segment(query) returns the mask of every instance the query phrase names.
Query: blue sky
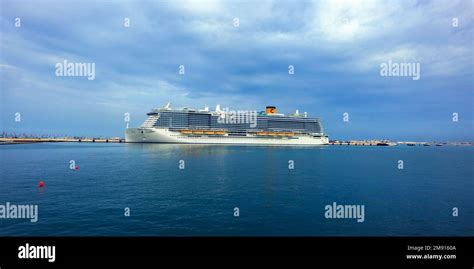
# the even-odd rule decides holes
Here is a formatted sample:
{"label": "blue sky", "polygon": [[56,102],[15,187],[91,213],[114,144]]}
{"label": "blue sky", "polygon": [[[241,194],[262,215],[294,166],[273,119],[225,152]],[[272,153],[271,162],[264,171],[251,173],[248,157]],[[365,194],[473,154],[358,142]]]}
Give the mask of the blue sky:
{"label": "blue sky", "polygon": [[[0,131],[23,133],[107,136],[123,136],[125,112],[131,113],[131,126],[141,125],[151,107],[160,107],[170,100],[173,107],[213,107],[217,104],[232,109],[264,110],[265,105],[274,105],[282,112],[307,111],[310,116],[320,117],[330,138],[339,139],[389,138],[395,140],[474,140],[473,86],[474,81],[473,30],[473,1],[198,1],[121,1],[21,1],[1,0],[1,47],[0,48],[1,118]],[[96,77],[93,81],[83,77],[56,77],[55,64],[64,60],[71,62],[90,62],[96,64]],[[389,61],[420,63],[421,75],[419,81],[408,77],[380,77],[380,64]],[[294,65],[295,75],[288,75],[288,65]],[[178,74],[180,64],[185,66],[185,75]],[[452,122],[453,113],[459,113],[459,122]],[[15,18],[21,18],[21,27],[15,27]],[[124,27],[124,18],[130,18],[130,27]],[[349,113],[349,122],[343,122],[343,113]],[[16,112],[21,113],[21,122],[15,122]],[[457,18],[459,26],[453,27],[453,18]],[[239,27],[234,26],[234,18],[239,19]]]}

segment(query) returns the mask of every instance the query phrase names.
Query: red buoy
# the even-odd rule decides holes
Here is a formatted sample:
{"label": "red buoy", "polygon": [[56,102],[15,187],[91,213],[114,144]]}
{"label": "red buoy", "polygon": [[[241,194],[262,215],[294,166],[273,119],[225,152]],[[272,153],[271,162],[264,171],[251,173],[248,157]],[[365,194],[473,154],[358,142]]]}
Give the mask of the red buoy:
{"label": "red buoy", "polygon": [[44,187],[44,182],[42,181],[39,182],[39,187],[42,188]]}
{"label": "red buoy", "polygon": [[76,171],[80,169],[79,168],[76,164],[75,170],[76,168]]}

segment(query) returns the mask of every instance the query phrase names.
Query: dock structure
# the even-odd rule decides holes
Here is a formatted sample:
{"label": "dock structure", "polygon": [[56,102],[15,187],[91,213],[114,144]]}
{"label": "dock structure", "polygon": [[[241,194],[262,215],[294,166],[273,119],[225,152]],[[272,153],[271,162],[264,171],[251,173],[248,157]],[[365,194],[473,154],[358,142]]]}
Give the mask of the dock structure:
{"label": "dock structure", "polygon": [[328,143],[331,145],[339,145],[358,146],[394,146],[398,145],[398,142],[391,142],[387,140],[355,140],[343,141],[333,140]]}
{"label": "dock structure", "polygon": [[124,143],[126,139],[120,138],[115,138],[117,137],[111,138],[23,138],[9,137],[7,138],[0,138],[0,144],[17,144],[32,143],[55,142],[75,142],[96,143]]}
{"label": "dock structure", "polygon": [[[32,137],[0,137],[0,145],[17,144],[52,142],[66,142],[89,143],[124,143],[126,142],[124,138],[116,137],[105,138],[69,137],[50,137],[46,138]],[[400,141],[394,142],[387,140],[350,140],[346,141],[330,140],[328,144],[331,145],[344,146],[342,145],[351,146],[441,146],[445,145],[462,146],[473,146],[474,142],[414,142]]]}
{"label": "dock structure", "polygon": [[473,142],[461,142],[457,141],[445,142],[435,142],[437,141],[429,142],[419,142],[399,141],[395,142],[387,140],[356,140],[344,141],[332,140],[328,142],[331,145],[337,145],[344,146],[342,145],[353,146],[411,146],[409,147],[416,146],[442,146],[446,145],[453,146],[473,146],[474,144]]}

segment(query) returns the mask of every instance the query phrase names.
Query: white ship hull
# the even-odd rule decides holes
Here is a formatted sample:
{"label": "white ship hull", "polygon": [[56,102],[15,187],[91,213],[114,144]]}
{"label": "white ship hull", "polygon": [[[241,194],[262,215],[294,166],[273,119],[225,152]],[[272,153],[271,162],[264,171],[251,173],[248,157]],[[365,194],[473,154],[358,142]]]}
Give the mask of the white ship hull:
{"label": "white ship hull", "polygon": [[219,136],[205,135],[189,135],[181,134],[180,132],[172,131],[166,128],[129,128],[125,130],[125,141],[132,143],[163,143],[186,144],[229,144],[252,145],[315,145],[313,146],[329,144],[328,138],[324,136],[320,137],[316,137],[308,135],[295,136],[291,137],[261,137],[249,134],[239,137],[224,135]]}

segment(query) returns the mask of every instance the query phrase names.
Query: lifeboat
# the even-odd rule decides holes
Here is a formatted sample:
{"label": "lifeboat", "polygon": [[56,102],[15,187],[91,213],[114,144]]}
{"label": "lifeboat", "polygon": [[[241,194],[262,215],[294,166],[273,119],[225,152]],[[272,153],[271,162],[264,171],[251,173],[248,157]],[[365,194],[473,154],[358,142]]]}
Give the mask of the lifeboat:
{"label": "lifeboat", "polygon": [[204,134],[212,135],[216,133],[213,131],[204,131]]}
{"label": "lifeboat", "polygon": [[181,130],[180,132],[183,134],[190,134],[193,132],[190,130]]}
{"label": "lifeboat", "polygon": [[224,135],[226,133],[223,131],[215,131],[214,134],[220,135]]}
{"label": "lifeboat", "polygon": [[196,134],[202,134],[205,133],[201,130],[195,130],[191,133]]}
{"label": "lifeboat", "polygon": [[257,132],[257,135],[267,135],[267,133],[265,132]]}
{"label": "lifeboat", "polygon": [[291,132],[288,132],[284,134],[287,136],[294,136],[295,134]]}

